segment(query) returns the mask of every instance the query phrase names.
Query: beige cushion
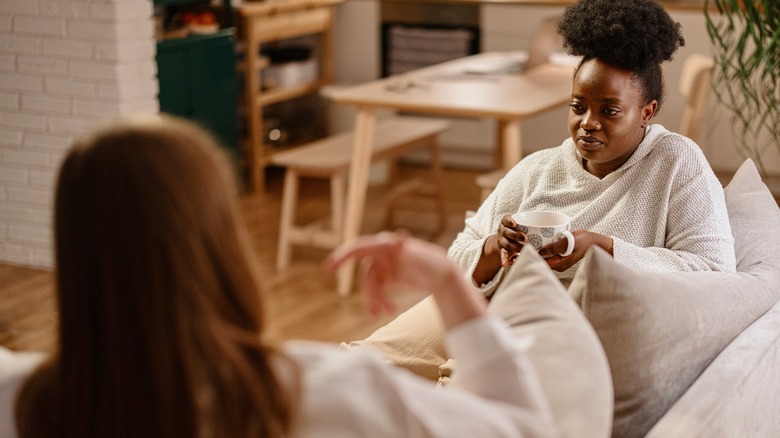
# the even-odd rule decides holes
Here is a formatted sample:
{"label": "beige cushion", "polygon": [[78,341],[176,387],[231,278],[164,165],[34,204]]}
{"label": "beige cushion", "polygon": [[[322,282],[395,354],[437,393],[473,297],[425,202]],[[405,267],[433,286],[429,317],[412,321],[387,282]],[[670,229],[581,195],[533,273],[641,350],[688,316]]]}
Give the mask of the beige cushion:
{"label": "beige cushion", "polygon": [[613,436],[622,437],[643,436],[682,394],[729,342],[777,302],[780,295],[780,263],[777,254],[780,243],[780,209],[759,176],[752,162],[748,161],[740,167],[726,190],[726,202],[735,240],[738,273],[707,272],[649,273],[628,268],[616,262],[605,252],[599,249],[590,249],[568,291],[580,300],[583,311],[594,327],[604,347],[611,367],[615,394],[615,412]]}
{"label": "beige cushion", "polygon": [[530,335],[536,339],[528,354],[535,367],[549,401],[561,437],[606,437],[610,435],[613,407],[612,383],[606,356],[593,329],[544,260],[532,249],[524,249],[489,303],[489,311],[504,318],[517,336]]}
{"label": "beige cushion", "polygon": [[342,348],[346,349],[351,348],[374,347],[380,350],[391,363],[409,370],[425,378],[435,381],[439,378],[439,367],[445,363],[448,357],[445,349],[443,324],[433,297],[429,296],[387,324],[381,327],[364,340],[342,344]]}

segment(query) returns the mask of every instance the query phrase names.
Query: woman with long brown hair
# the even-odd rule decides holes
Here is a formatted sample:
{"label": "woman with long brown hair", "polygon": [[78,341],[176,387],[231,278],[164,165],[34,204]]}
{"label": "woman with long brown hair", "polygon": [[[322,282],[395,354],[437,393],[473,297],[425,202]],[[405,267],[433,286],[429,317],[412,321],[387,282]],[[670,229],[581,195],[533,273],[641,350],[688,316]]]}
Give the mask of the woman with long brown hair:
{"label": "woman with long brown hair", "polygon": [[376,352],[345,353],[333,346],[296,342],[274,347],[263,339],[263,307],[248,236],[237,210],[237,192],[228,162],[208,133],[189,123],[166,116],[119,122],[78,141],[65,158],[57,184],[55,210],[57,297],[60,318],[58,350],[27,379],[17,399],[16,420],[21,437],[131,437],[368,436],[456,436],[543,436],[552,432],[549,410],[531,365],[503,322],[485,315],[485,302],[438,246],[391,234],[368,237],[338,251],[331,259],[332,268],[350,258],[369,258],[372,264],[365,277],[373,309],[384,306],[384,285],[389,282],[432,291],[455,347],[470,353],[462,361],[481,371],[464,377],[464,388],[479,388],[478,394],[461,391],[439,391],[423,380],[390,366]]}

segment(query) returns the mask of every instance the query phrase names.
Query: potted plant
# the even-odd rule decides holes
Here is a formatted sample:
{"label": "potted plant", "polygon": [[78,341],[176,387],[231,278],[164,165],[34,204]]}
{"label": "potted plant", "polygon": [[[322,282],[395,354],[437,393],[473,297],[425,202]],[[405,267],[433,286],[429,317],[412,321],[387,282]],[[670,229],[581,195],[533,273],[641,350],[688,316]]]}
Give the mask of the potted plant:
{"label": "potted plant", "polygon": [[780,61],[780,0],[705,0],[704,8],[708,33],[714,47],[715,68],[713,74],[713,89],[719,101],[730,110],[732,117],[732,128],[736,134],[735,138],[736,146],[742,155],[753,159],[763,175],[767,175],[762,157],[773,145],[780,150]]}

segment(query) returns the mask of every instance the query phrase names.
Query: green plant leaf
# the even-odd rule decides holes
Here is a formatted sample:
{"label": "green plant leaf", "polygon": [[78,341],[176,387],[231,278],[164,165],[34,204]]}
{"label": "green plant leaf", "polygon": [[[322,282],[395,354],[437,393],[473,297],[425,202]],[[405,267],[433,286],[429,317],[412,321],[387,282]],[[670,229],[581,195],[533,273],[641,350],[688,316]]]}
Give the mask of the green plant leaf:
{"label": "green plant leaf", "polygon": [[716,65],[713,74],[713,89],[719,102],[731,112],[732,131],[735,135],[735,146],[742,156],[753,158],[763,175],[767,175],[762,158],[773,146],[780,150],[780,65],[780,0],[705,0],[704,11],[707,31],[713,46]]}

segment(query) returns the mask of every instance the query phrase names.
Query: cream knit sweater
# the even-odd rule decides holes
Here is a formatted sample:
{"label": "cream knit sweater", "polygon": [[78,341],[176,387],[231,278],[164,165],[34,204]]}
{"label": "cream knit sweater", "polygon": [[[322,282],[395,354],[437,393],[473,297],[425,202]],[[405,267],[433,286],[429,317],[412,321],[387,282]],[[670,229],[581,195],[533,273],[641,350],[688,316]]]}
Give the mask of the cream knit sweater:
{"label": "cream knit sweater", "polygon": [[[625,265],[650,272],[689,271],[735,271],[734,243],[728,218],[722,187],[699,148],[694,142],[659,125],[651,125],[634,153],[624,165],[602,179],[587,172],[572,140],[568,139],[560,146],[529,155],[508,172],[472,218],[466,219],[464,230],[459,233],[449,250],[449,256],[458,263],[470,279],[480,256],[485,239],[496,232],[502,216],[520,211],[549,210],[564,213],[572,218],[572,230],[583,229],[610,236],[614,239],[614,259]],[[480,288],[487,296],[491,295],[505,274],[502,268],[492,280]],[[578,267],[578,263],[558,275],[567,286]]]}

